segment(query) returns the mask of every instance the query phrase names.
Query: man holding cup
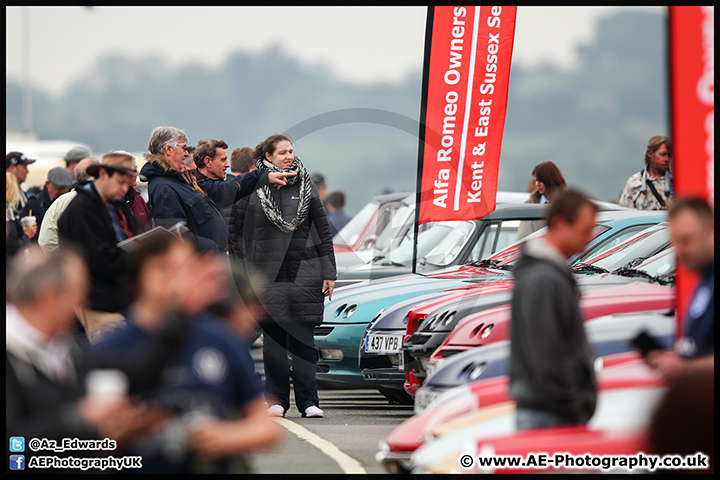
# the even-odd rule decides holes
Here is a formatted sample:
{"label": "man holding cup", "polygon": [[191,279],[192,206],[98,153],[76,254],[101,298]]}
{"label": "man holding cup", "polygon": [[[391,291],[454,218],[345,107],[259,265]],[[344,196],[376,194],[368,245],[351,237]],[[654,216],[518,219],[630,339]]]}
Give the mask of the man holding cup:
{"label": "man holding cup", "polygon": [[[49,170],[45,184],[39,194],[28,195],[26,206],[21,210],[21,217],[25,219],[28,217],[35,221],[35,228],[39,231],[42,226],[45,213],[53,202],[61,195],[68,192],[75,182],[74,178],[64,167],[55,167]],[[33,241],[37,241],[38,236],[34,236]]]}

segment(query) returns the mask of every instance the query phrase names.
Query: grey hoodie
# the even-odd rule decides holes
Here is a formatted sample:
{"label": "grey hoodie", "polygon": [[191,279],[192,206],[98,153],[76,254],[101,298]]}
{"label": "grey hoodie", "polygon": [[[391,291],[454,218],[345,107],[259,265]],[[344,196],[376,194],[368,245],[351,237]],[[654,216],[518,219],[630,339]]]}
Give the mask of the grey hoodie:
{"label": "grey hoodie", "polygon": [[574,277],[561,253],[542,236],[526,243],[522,249],[520,258],[514,268],[515,284],[512,297],[510,375],[510,394],[516,401],[518,407],[553,413],[568,423],[586,423],[594,413],[597,397],[597,387],[594,369],[594,355],[585,333],[582,313],[579,306],[580,294]]}

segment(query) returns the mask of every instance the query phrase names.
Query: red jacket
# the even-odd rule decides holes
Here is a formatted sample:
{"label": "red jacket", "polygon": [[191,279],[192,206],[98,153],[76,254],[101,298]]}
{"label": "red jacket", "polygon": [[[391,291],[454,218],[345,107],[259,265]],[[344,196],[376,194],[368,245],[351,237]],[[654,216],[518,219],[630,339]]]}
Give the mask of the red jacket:
{"label": "red jacket", "polygon": [[150,211],[140,192],[134,187],[130,187],[126,196],[126,201],[139,223],[147,227],[151,226],[152,219]]}

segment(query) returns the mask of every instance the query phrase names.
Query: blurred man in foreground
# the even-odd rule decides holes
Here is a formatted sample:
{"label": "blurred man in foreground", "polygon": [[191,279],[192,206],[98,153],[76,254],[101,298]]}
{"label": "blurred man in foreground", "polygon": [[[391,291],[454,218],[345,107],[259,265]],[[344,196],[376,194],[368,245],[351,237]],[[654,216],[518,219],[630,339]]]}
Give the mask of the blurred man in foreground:
{"label": "blurred man in foreground", "polygon": [[594,370],[594,354],[585,333],[583,316],[579,305],[580,295],[575,278],[567,263],[568,257],[583,251],[593,236],[597,207],[591,200],[576,191],[566,190],[551,202],[547,214],[547,234],[523,244],[521,256],[513,270],[515,278],[511,307],[510,395],[517,401],[517,427],[523,429],[587,423],[594,413],[597,399],[597,385]]}
{"label": "blurred man in foreground", "polygon": [[676,342],[674,350],[655,350],[648,353],[645,357],[646,362],[661,373],[666,380],[672,381],[677,379],[694,369],[714,369],[714,217],[711,207],[702,199],[689,197],[676,200],[669,209],[670,234],[677,258],[689,271],[700,273],[700,279],[685,313],[683,336]]}
{"label": "blurred man in foreground", "polygon": [[162,325],[158,322],[182,300],[173,287],[182,288],[193,281],[198,271],[209,266],[216,269],[214,277],[194,293],[204,298],[235,293],[218,308],[228,319],[199,310],[187,323],[188,334],[156,388],[150,401],[170,415],[168,419],[156,425],[143,441],[135,445],[132,451],[144,457],[142,473],[231,473],[230,457],[274,444],[279,438],[279,428],[267,414],[261,388],[248,347],[227,323],[232,320],[232,325],[244,334],[255,304],[246,304],[239,298],[238,289],[227,277],[227,261],[214,251],[199,256],[192,245],[166,232],[160,232],[148,237],[129,257],[129,285],[133,291],[134,300],[127,312],[126,323],[99,342],[96,347],[98,352],[132,355],[139,353]]}
{"label": "blurred man in foreground", "polygon": [[60,440],[64,438],[109,438],[120,441],[134,416],[126,396],[110,402],[85,395],[84,374],[87,367],[86,349],[67,333],[67,328],[75,316],[75,308],[83,304],[88,288],[89,277],[87,268],[81,257],[72,251],[52,252],[46,257],[35,245],[27,256],[16,256],[9,271],[6,311],[6,437],[19,436]]}

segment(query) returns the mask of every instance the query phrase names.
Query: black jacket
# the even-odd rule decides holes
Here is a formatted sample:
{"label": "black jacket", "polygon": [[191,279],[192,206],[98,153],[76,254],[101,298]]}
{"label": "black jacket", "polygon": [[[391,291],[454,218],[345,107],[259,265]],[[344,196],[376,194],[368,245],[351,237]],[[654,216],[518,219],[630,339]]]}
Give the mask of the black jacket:
{"label": "black jacket", "polygon": [[[118,240],[111,216],[95,188],[94,182],[88,184],[89,188],[77,188],[77,195],[70,203],[58,220],[58,237],[60,248],[66,243],[74,244],[83,252],[91,273],[91,285],[88,308],[107,312],[119,312],[128,305],[129,299],[125,291],[126,253],[116,246]],[[130,230],[134,236],[143,230],[125,201],[118,201],[113,204],[128,220]]]}
{"label": "black jacket", "polygon": [[238,176],[230,175],[224,180],[213,179],[206,176],[198,170],[193,170],[198,184],[203,190],[207,196],[213,200],[218,208],[230,207],[234,203],[253,192],[257,186],[260,186],[268,183],[268,170],[254,170]]}
{"label": "black jacket", "polygon": [[579,305],[580,294],[571,271],[561,259],[553,258],[547,243],[542,237],[523,245],[520,257],[513,270],[515,281],[512,298],[511,325],[510,394],[516,401],[518,407],[553,413],[569,423],[586,423],[594,413],[597,397],[597,387],[594,369],[594,354],[585,333],[583,316]]}
{"label": "black jacket", "polygon": [[[285,233],[269,221],[262,209],[256,192],[233,205],[230,226],[230,239],[239,258],[248,263],[270,282],[264,293],[264,303],[270,317],[277,322],[300,322],[318,325],[322,322],[324,298],[322,291],[323,280],[336,280],[336,267],[331,233],[325,210],[316,187],[313,185],[308,215],[293,233]],[[292,185],[270,189],[286,221],[292,220],[296,214],[299,201],[300,181]]]}

